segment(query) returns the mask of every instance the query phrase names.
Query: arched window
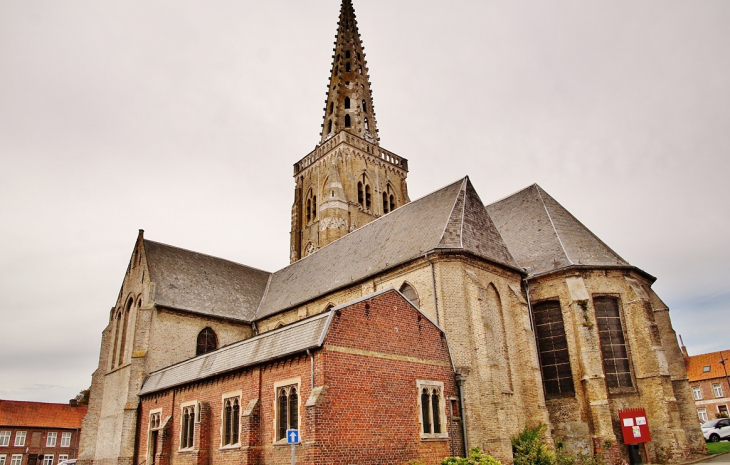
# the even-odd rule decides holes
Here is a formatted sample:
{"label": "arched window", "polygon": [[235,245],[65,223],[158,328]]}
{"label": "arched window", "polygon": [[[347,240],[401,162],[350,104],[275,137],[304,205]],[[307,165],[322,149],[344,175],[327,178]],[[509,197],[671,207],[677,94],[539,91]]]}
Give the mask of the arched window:
{"label": "arched window", "polygon": [[113,347],[111,360],[111,364],[110,368],[115,368],[115,363],[117,356],[117,349],[120,332],[120,324],[124,313],[120,311],[116,314],[115,333],[114,343]]}
{"label": "arched window", "polygon": [[366,130],[369,130],[369,122],[367,117],[365,117],[364,120],[364,125]]}
{"label": "arched window", "polygon": [[346,62],[345,66],[346,72],[350,72],[351,70],[351,64],[350,62]]}
{"label": "arched window", "polygon": [[197,340],[196,355],[201,355],[213,351],[217,349],[217,338],[215,332],[210,328],[206,326],[198,335]]}
{"label": "arched window", "polygon": [[395,197],[392,191],[390,184],[388,184],[385,189],[383,193],[382,203],[383,205],[383,214],[388,213],[394,210],[396,206]]}
{"label": "arched window", "polygon": [[331,133],[332,131],[332,120],[329,120],[328,125],[328,133]]}
{"label": "arched window", "polygon": [[307,199],[306,202],[306,220],[308,224],[311,220],[311,199]]}
{"label": "arched window", "polygon": [[400,292],[415,306],[420,308],[420,300],[418,295],[415,289],[409,283],[404,283],[400,288]]}
{"label": "arched window", "polygon": [[367,112],[367,104],[365,100],[362,100],[362,110],[363,112]]}
{"label": "arched window", "polygon": [[388,201],[388,197],[387,193],[384,192],[383,195],[383,212],[384,214],[389,212],[389,208],[388,210],[389,205]]}
{"label": "arched window", "polygon": [[370,186],[366,184],[365,189],[365,208],[368,210],[372,209],[371,208],[371,193]]}
{"label": "arched window", "polygon": [[350,109],[350,106],[351,102],[349,97],[345,97],[344,104],[344,108],[346,109]]}
{"label": "arched window", "polygon": [[333,113],[334,107],[334,102],[331,102],[329,108],[329,114],[331,115]]}
{"label": "arched window", "polygon": [[350,115],[345,115],[345,127],[349,128],[350,126],[351,128],[351,119]]}
{"label": "arched window", "polygon": [[390,207],[390,211],[392,211],[396,208],[395,205],[395,200],[394,195],[391,194],[389,197]]}
{"label": "arched window", "polygon": [[364,195],[363,184],[362,182],[358,182],[357,188],[358,192],[358,202],[362,207],[364,200]]}
{"label": "arched window", "polygon": [[315,219],[316,219],[317,215],[317,201],[316,196],[313,196],[312,199],[312,218]]}
{"label": "arched window", "polygon": [[298,390],[298,383],[292,385],[277,387],[277,396],[276,413],[275,411],[277,426],[276,439],[279,440],[286,438],[286,429],[298,429],[299,421]]}
{"label": "arched window", "polygon": [[123,363],[126,349],[126,335],[128,327],[128,322],[130,317],[130,313],[133,305],[133,300],[134,299],[130,298],[127,303],[124,313],[123,318],[124,318],[122,328],[121,335],[121,339],[119,351],[119,357],[117,365],[121,365]]}

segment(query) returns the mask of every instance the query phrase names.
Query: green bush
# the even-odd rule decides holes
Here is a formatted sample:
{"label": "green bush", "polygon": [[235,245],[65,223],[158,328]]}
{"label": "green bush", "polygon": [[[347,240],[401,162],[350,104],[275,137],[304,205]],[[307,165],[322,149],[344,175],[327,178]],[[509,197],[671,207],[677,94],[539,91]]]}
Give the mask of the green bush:
{"label": "green bush", "polygon": [[532,428],[526,427],[519,433],[511,439],[514,461],[514,465],[554,465],[556,460],[554,454],[547,447],[542,437],[547,427],[546,425],[541,424]]}
{"label": "green bush", "polygon": [[492,457],[483,453],[479,447],[470,448],[469,454],[467,458],[455,457],[449,457],[444,459],[441,463],[441,465],[501,465],[501,463]]}

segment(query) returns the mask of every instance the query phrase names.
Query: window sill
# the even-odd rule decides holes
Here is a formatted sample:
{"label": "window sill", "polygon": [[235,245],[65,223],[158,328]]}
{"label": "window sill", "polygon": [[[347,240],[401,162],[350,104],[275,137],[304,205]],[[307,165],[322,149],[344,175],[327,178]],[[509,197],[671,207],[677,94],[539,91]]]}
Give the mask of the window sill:
{"label": "window sill", "polygon": [[423,435],[422,433],[421,438],[420,438],[422,442],[433,442],[446,441],[450,440],[448,434],[444,433],[443,434],[433,435]]}
{"label": "window sill", "polygon": [[223,451],[228,450],[233,450],[240,449],[241,447],[240,443],[236,443],[236,444],[220,446],[219,449],[219,450]]}
{"label": "window sill", "polygon": [[178,449],[177,453],[189,453],[194,451],[194,449],[193,447],[189,447],[191,448]]}

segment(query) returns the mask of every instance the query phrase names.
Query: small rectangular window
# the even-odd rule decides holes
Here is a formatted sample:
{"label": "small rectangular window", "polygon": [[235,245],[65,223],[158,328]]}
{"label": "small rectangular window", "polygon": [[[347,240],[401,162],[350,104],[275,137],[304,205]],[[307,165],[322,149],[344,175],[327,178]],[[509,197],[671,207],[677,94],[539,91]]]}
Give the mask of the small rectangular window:
{"label": "small rectangular window", "polygon": [[703,396],[702,397],[701,387],[699,386],[693,386],[692,389],[693,396],[695,400],[702,400]]}
{"label": "small rectangular window", "polygon": [[240,395],[229,397],[223,397],[222,424],[222,446],[234,446],[239,444],[240,412]]}
{"label": "small rectangular window", "polygon": [[718,405],[717,410],[718,408],[718,412],[720,415],[724,415],[727,419],[728,412],[728,408],[727,405]]}
{"label": "small rectangular window", "polygon": [[54,465],[54,455],[52,454],[45,454],[43,458],[43,465]]}
{"label": "small rectangular window", "polygon": [[0,465],[5,465],[6,463],[6,454],[0,454]]}
{"label": "small rectangular window", "polygon": [[10,465],[21,465],[23,455],[21,454],[13,454],[11,458],[11,460]]}
{"label": "small rectangular window", "polygon": [[25,446],[27,432],[25,431],[16,431],[14,446],[18,447],[23,446]]}
{"label": "small rectangular window", "polygon": [[9,445],[10,441],[11,431],[7,430],[3,431],[0,431],[0,447],[5,447]]}
{"label": "small rectangular window", "polygon": [[708,421],[708,417],[707,413],[706,408],[698,408],[697,411],[700,422],[704,423]]}
{"label": "small rectangular window", "polygon": [[49,432],[47,435],[46,447],[54,447],[56,446],[57,438],[57,432]]}
{"label": "small rectangular window", "polygon": [[724,397],[724,396],[721,384],[717,383],[715,384],[713,384],[713,391],[716,398],[719,398]]}
{"label": "small rectangular window", "polygon": [[63,432],[61,436],[61,442],[60,447],[70,447],[71,443],[71,437],[72,433],[70,432]]}
{"label": "small rectangular window", "polygon": [[58,457],[58,463],[60,463],[64,461],[68,460],[69,456],[68,454],[60,454]]}
{"label": "small rectangular window", "polygon": [[417,380],[416,384],[417,390],[417,401],[419,408],[420,435],[422,439],[439,438],[444,438],[448,437],[446,425],[446,420],[444,394],[444,386],[442,382],[437,381]]}
{"label": "small rectangular window", "polygon": [[182,405],[181,420],[180,447],[181,450],[193,448],[194,429],[195,419],[195,401]]}
{"label": "small rectangular window", "polygon": [[276,423],[277,427],[275,440],[278,441],[286,439],[286,431],[289,429],[299,429],[299,383],[292,384],[275,387],[276,399]]}

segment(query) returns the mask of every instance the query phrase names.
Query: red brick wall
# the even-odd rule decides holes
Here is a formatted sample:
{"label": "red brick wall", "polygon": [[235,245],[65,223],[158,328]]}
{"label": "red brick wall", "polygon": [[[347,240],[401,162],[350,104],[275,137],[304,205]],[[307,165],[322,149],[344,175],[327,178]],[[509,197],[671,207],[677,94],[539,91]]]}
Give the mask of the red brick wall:
{"label": "red brick wall", "polygon": [[[296,447],[297,463],[362,464],[404,463],[414,458],[429,463],[438,463],[446,456],[463,453],[460,422],[451,420],[448,398],[457,394],[446,342],[439,331],[395,292],[389,292],[342,309],[334,319],[325,341],[325,348],[314,352],[315,386],[328,386],[316,406],[305,406],[312,392],[310,359],[305,353],[142,398],[138,431],[137,464],[146,459],[149,414],[152,409],[162,408],[161,422],[173,414],[160,439],[158,465],[182,465],[290,463],[290,445],[274,443],[275,383],[288,379],[299,378],[300,445]],[[443,382],[449,438],[421,441],[417,402],[416,379]],[[250,415],[241,415],[240,447],[232,449],[221,448],[222,393],[241,390],[241,414],[253,399],[259,399]],[[190,401],[201,402],[201,423],[196,425],[193,451],[179,451],[181,420],[181,405]],[[368,352],[363,355],[333,350],[331,345]],[[372,354],[389,354],[390,358]]]}

